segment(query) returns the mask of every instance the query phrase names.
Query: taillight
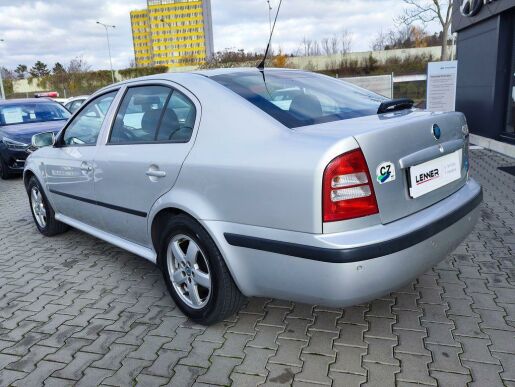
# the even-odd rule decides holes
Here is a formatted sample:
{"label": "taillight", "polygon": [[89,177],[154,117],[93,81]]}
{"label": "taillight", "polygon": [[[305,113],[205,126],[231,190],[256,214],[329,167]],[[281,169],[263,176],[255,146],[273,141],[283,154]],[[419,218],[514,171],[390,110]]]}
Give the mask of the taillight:
{"label": "taillight", "polygon": [[366,161],[361,149],[357,149],[341,155],[331,161],[324,171],[323,184],[323,222],[331,222],[345,220],[371,215],[379,212],[371,178]]}

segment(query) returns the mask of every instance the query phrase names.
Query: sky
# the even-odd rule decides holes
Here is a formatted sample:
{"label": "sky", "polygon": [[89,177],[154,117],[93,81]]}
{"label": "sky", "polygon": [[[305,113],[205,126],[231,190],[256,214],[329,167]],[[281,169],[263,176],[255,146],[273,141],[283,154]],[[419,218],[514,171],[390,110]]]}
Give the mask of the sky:
{"label": "sky", "polygon": [[[52,67],[56,61],[66,65],[73,58],[81,56],[95,69],[109,69],[109,61],[105,29],[94,22],[99,21],[117,26],[110,33],[113,64],[116,69],[127,68],[133,57],[129,10],[145,8],[147,0],[0,0],[0,40],[0,65],[12,69],[21,63],[31,67],[36,60],[40,60]],[[318,40],[347,30],[352,37],[352,51],[370,51],[371,42],[376,34],[393,26],[393,18],[401,12],[405,5],[401,0],[284,0],[274,36],[274,47],[291,53],[298,49],[304,37]],[[268,39],[269,27],[267,0],[212,0],[214,38],[215,50],[243,48],[248,51],[263,51]],[[270,0],[275,12],[280,0]]]}

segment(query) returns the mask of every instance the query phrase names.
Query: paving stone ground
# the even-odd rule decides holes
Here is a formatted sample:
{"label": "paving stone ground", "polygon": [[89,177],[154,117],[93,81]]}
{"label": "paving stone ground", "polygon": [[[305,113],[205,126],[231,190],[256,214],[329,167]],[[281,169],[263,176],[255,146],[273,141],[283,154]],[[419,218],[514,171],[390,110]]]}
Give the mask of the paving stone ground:
{"label": "paving stone ground", "polygon": [[207,385],[253,386],[263,384],[270,386],[357,386],[362,384],[368,386],[515,386],[515,178],[496,169],[500,165],[515,165],[515,160],[484,150],[473,150],[472,155],[473,176],[484,186],[485,201],[481,209],[481,219],[474,231],[446,260],[405,287],[367,304],[341,310],[269,299],[252,299],[239,314],[220,324],[207,328],[194,324],[183,316],[169,297],[159,271],[150,263],[80,232],[72,231],[54,238],[44,238],[35,230],[21,180],[0,181],[0,386],[92,386],[101,384],[110,386]]}

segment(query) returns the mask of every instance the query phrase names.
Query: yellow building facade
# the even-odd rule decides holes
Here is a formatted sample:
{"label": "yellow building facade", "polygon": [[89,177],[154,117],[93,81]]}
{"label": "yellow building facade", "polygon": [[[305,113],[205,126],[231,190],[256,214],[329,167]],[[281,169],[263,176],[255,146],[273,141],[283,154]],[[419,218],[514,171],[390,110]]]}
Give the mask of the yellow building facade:
{"label": "yellow building facade", "polygon": [[135,10],[130,12],[135,61],[137,67],[143,67],[159,65],[165,65],[169,67],[179,67],[200,65],[213,55],[213,40],[211,7],[210,0],[147,0],[147,8],[142,10]]}

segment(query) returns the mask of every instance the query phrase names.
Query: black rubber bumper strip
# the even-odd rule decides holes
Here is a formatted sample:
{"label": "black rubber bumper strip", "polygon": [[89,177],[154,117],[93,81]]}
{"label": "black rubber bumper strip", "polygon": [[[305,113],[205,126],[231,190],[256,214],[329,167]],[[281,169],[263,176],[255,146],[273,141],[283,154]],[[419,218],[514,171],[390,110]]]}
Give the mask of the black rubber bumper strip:
{"label": "black rubber bumper strip", "polygon": [[483,196],[482,189],[478,194],[447,215],[426,226],[409,233],[390,240],[369,245],[345,249],[337,249],[325,248],[279,241],[249,236],[227,233],[224,234],[226,240],[230,245],[312,260],[316,261],[332,263],[348,263],[368,260],[395,253],[401,251],[424,241],[449,227],[466,216],[478,206],[482,202]]}
{"label": "black rubber bumper strip", "polygon": [[146,218],[148,213],[140,211],[118,206],[82,197],[50,189],[50,192],[54,194],[72,199],[90,204],[96,205],[102,207],[117,211],[127,213],[136,216]]}

